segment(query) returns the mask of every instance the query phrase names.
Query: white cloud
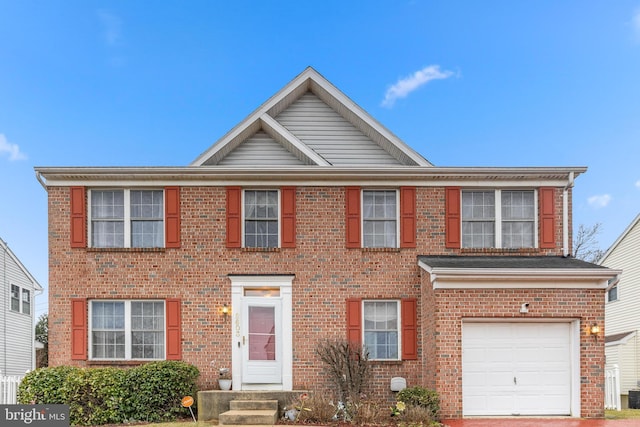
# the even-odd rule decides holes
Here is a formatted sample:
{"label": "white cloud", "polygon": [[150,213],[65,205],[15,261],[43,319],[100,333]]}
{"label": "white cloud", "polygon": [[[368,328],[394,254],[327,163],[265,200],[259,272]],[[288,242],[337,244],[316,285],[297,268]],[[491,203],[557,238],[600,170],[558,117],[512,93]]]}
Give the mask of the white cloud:
{"label": "white cloud", "polygon": [[441,71],[439,65],[431,65],[415,72],[409,76],[399,80],[386,91],[384,100],[382,102],[382,106],[391,108],[397,99],[404,98],[421,86],[433,80],[440,79],[446,79],[453,75],[453,72],[449,71]]}
{"label": "white cloud", "polygon": [[107,45],[110,46],[114,46],[118,44],[122,37],[122,20],[116,15],[104,9],[97,10],[98,19],[99,18],[103,28],[103,36]]}
{"label": "white cloud", "polygon": [[640,180],[638,180],[637,182],[636,180],[635,186],[640,189]]}
{"label": "white cloud", "polygon": [[612,199],[612,197],[608,194],[605,194],[601,195],[596,195],[589,197],[587,201],[589,205],[595,208],[601,208],[605,207],[609,204]]}
{"label": "white cloud", "polygon": [[0,134],[0,155],[7,153],[10,161],[23,160],[27,158],[25,154],[21,152],[19,146],[16,144],[9,143],[7,139],[4,134]]}

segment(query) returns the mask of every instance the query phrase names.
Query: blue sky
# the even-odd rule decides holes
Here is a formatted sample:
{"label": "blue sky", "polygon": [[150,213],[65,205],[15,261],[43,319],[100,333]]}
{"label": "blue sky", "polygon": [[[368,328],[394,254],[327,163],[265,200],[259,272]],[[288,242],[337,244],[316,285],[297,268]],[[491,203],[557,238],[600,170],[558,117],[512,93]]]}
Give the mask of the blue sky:
{"label": "blue sky", "polygon": [[[35,178],[34,166],[159,166],[186,165],[309,65],[436,166],[588,166],[588,172],[577,179],[574,194],[574,225],[602,223],[599,240],[602,250],[611,245],[640,211],[640,0],[583,1],[332,1],[64,1],[0,0],[0,235],[42,285],[47,286],[47,194]],[[47,311],[46,294],[36,300],[36,314]]]}

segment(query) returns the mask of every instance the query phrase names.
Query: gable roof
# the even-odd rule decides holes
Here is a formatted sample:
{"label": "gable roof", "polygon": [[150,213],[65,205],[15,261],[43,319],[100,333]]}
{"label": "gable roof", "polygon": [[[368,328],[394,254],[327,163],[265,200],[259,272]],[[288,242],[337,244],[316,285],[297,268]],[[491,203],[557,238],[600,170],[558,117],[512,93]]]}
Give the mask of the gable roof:
{"label": "gable roof", "polygon": [[619,245],[631,232],[638,223],[640,223],[640,213],[636,217],[624,231],[609,248],[602,257],[598,260],[598,264],[603,264],[610,255]]}
{"label": "gable roof", "polygon": [[382,165],[389,166],[433,166],[428,161],[388,130],[312,68],[308,67],[283,88],[194,160],[190,166],[234,165],[245,166],[253,160],[257,164],[308,166]]}
{"label": "gable roof", "polygon": [[13,260],[18,267],[24,274],[29,281],[32,282],[34,289],[38,291],[42,291],[43,289],[39,283],[31,274],[17,257],[11,250],[6,243],[0,237],[0,247],[3,251],[5,255],[6,254]]}

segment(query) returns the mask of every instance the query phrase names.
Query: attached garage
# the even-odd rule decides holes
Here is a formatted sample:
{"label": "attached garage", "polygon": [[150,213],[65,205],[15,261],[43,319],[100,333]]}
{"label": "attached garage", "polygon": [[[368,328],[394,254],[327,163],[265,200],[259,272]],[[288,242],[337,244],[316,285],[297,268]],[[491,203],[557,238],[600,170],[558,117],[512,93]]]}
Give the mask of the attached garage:
{"label": "attached garage", "polygon": [[572,391],[575,375],[572,370],[572,356],[579,349],[574,349],[572,337],[572,322],[508,322],[464,321],[462,330],[463,412],[464,416],[535,415],[572,415]]}

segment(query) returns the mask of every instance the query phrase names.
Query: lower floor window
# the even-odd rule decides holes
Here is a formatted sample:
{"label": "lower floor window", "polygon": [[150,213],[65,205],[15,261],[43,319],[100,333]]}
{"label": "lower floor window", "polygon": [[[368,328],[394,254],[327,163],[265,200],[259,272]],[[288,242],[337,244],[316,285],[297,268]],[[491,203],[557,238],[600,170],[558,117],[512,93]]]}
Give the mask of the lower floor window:
{"label": "lower floor window", "polygon": [[148,301],[92,301],[90,305],[90,337],[91,359],[164,359],[165,355],[165,310],[163,301]]}
{"label": "lower floor window", "polygon": [[399,327],[399,301],[364,301],[363,306],[364,328],[364,344],[369,354],[369,359],[386,360],[399,360],[399,342],[400,338]]}

